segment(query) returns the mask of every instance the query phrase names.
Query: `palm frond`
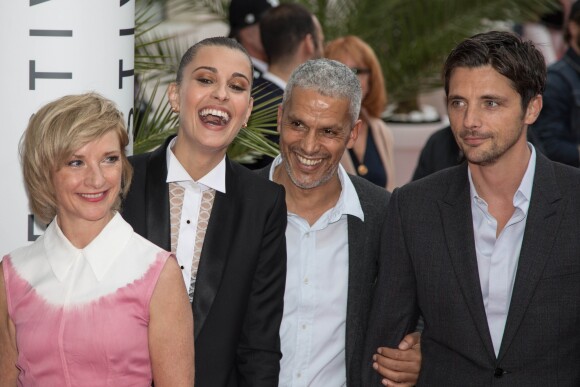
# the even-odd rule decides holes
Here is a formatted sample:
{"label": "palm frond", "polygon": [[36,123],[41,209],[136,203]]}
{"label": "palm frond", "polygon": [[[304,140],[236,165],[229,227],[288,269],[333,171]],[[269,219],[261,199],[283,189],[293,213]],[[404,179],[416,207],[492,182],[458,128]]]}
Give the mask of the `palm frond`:
{"label": "palm frond", "polygon": [[153,71],[159,71],[166,74],[173,70],[171,59],[171,55],[167,54],[167,46],[173,45],[176,40],[173,35],[165,36],[159,34],[158,28],[162,21],[156,13],[151,10],[155,0],[137,0],[136,5],[135,28],[135,73],[142,81],[146,73]]}
{"label": "palm frond", "polygon": [[134,154],[143,153],[154,149],[163,143],[166,138],[177,131],[178,121],[177,115],[172,112],[170,105],[164,92],[161,98],[159,105],[154,102],[158,99],[158,93],[161,82],[158,80],[149,96],[144,89],[137,94],[135,102],[135,121],[133,136],[134,140],[133,147]]}
{"label": "palm frond", "polygon": [[226,21],[227,16],[227,12],[230,1],[228,0],[194,0],[190,2],[197,12],[202,12],[215,15],[216,17]]}
{"label": "palm frond", "polygon": [[[278,107],[281,101],[281,96],[272,97],[269,92],[261,95],[254,100],[253,112],[250,117],[246,128],[242,128],[234,141],[228,149],[228,156],[235,160],[246,163],[251,163],[257,158],[263,155],[274,157],[279,153],[278,144],[268,137],[279,135],[275,123],[277,115]],[[256,94],[259,90],[255,88],[252,94]]]}

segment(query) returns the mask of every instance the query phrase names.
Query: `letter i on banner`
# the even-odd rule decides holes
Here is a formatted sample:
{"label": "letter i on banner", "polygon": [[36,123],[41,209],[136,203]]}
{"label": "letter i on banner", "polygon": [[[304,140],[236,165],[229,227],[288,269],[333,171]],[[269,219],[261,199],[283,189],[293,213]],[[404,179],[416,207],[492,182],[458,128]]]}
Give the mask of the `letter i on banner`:
{"label": "letter i on banner", "polygon": [[0,192],[0,257],[14,249],[36,239],[42,232],[45,225],[38,224],[30,212],[23,183],[18,153],[19,142],[31,115],[43,105],[64,95],[95,91],[116,102],[128,121],[132,118],[134,83],[134,44],[135,0],[20,0],[16,1],[2,1],[0,8],[0,46],[4,54],[0,70],[0,112],[3,120],[0,158],[2,185]]}

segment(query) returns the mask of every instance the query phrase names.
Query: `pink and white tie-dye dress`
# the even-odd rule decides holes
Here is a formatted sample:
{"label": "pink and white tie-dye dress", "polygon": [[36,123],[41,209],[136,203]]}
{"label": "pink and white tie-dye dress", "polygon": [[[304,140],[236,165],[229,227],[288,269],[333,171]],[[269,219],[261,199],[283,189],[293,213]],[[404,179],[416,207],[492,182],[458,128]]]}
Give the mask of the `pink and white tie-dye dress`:
{"label": "pink and white tie-dye dress", "polygon": [[19,386],[149,386],[152,378],[148,342],[149,303],[158,278],[170,254],[141,237],[117,213],[97,237],[84,249],[76,249],[63,234],[54,220],[46,232],[31,245],[19,249],[4,257],[3,264],[9,316],[15,325],[18,354]]}

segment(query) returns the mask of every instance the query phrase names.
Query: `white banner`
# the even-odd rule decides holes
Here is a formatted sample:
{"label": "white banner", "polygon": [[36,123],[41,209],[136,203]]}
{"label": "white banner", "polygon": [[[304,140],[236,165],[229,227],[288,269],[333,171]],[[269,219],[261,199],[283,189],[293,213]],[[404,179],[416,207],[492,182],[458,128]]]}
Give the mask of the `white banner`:
{"label": "white banner", "polygon": [[31,115],[43,105],[64,95],[95,91],[115,101],[131,127],[134,83],[134,26],[135,0],[0,0],[0,135],[0,175],[1,179],[0,200],[0,257],[16,248],[36,239],[43,228],[33,222],[23,184],[18,153],[18,144]]}

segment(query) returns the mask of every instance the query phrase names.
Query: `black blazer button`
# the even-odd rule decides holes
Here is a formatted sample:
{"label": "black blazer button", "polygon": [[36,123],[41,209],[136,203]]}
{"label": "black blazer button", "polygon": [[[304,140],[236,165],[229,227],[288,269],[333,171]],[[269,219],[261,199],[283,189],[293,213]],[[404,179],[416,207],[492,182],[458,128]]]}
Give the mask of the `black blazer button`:
{"label": "black blazer button", "polygon": [[501,378],[506,372],[501,368],[497,367],[494,372],[494,376],[497,378]]}

